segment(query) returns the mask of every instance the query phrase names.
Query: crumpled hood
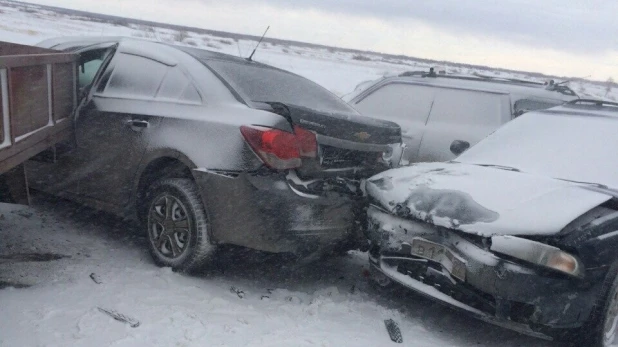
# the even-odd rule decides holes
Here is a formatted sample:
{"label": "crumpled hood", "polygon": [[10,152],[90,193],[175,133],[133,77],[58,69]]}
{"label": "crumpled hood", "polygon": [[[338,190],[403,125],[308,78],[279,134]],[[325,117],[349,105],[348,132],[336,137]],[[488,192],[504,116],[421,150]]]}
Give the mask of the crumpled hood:
{"label": "crumpled hood", "polygon": [[588,189],[582,185],[546,177],[494,168],[458,163],[422,163],[407,167],[387,171],[370,178],[365,184],[366,193],[372,202],[402,218],[413,218],[427,221],[436,225],[484,236],[501,235],[550,235],[558,233],[569,223],[584,213],[610,199],[610,195]]}

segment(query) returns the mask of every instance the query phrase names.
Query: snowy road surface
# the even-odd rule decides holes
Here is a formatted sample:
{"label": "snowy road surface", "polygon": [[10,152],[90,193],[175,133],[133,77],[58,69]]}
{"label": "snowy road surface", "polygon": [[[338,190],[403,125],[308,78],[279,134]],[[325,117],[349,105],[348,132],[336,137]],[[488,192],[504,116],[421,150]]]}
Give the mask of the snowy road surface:
{"label": "snowy road surface", "polygon": [[[366,254],[354,253],[322,261],[307,267],[297,268],[283,258],[232,249],[222,253],[216,267],[202,274],[191,276],[156,267],[151,260],[139,229],[116,218],[66,201],[36,194],[33,207],[0,204],[0,323],[0,346],[349,346],[392,346],[383,321],[392,318],[401,326],[405,346],[551,346],[548,342],[524,336],[480,322],[404,291],[381,295],[369,285],[363,274],[366,264]],[[138,321],[140,325],[135,329],[101,312],[98,308],[115,311]]]}

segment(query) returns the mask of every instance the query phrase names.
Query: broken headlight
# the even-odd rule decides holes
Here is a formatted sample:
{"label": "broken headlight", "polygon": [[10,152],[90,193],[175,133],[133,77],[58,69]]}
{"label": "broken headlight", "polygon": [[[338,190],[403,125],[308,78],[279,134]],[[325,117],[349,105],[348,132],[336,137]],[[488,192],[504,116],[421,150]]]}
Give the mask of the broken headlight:
{"label": "broken headlight", "polygon": [[584,267],[580,260],[575,256],[563,251],[558,248],[538,242],[522,238],[511,236],[492,236],[492,244],[489,250],[516,258],[566,274],[580,278],[584,276]]}

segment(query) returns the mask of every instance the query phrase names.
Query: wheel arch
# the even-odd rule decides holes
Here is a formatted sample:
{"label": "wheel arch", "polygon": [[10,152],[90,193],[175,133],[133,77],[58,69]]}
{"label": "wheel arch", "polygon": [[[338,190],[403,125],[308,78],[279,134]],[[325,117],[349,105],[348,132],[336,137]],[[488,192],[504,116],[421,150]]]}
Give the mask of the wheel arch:
{"label": "wheel arch", "polygon": [[144,207],[141,203],[142,199],[150,184],[162,179],[169,178],[187,178],[195,181],[192,171],[197,167],[187,156],[179,152],[172,150],[165,150],[150,155],[143,159],[136,177],[133,188],[134,194],[132,193],[136,216],[139,220],[143,220]]}

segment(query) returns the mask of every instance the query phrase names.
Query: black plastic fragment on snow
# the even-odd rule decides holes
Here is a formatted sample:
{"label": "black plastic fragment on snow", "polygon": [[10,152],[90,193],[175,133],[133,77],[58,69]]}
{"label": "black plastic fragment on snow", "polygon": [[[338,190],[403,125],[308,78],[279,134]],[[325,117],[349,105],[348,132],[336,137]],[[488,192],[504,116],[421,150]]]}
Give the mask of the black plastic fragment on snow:
{"label": "black plastic fragment on snow", "polygon": [[137,328],[140,324],[140,322],[130,317],[124,315],[113,310],[109,310],[99,307],[98,306],[98,310],[103,313],[113,318],[118,321],[129,324],[132,328]]}
{"label": "black plastic fragment on snow", "polygon": [[402,336],[401,331],[397,323],[391,319],[389,319],[384,321],[387,331],[392,341],[396,343],[403,343],[403,339]]}
{"label": "black plastic fragment on snow", "polygon": [[99,276],[94,273],[91,273],[89,277],[91,278],[93,282],[97,284],[101,284],[102,282],[99,277]]}

